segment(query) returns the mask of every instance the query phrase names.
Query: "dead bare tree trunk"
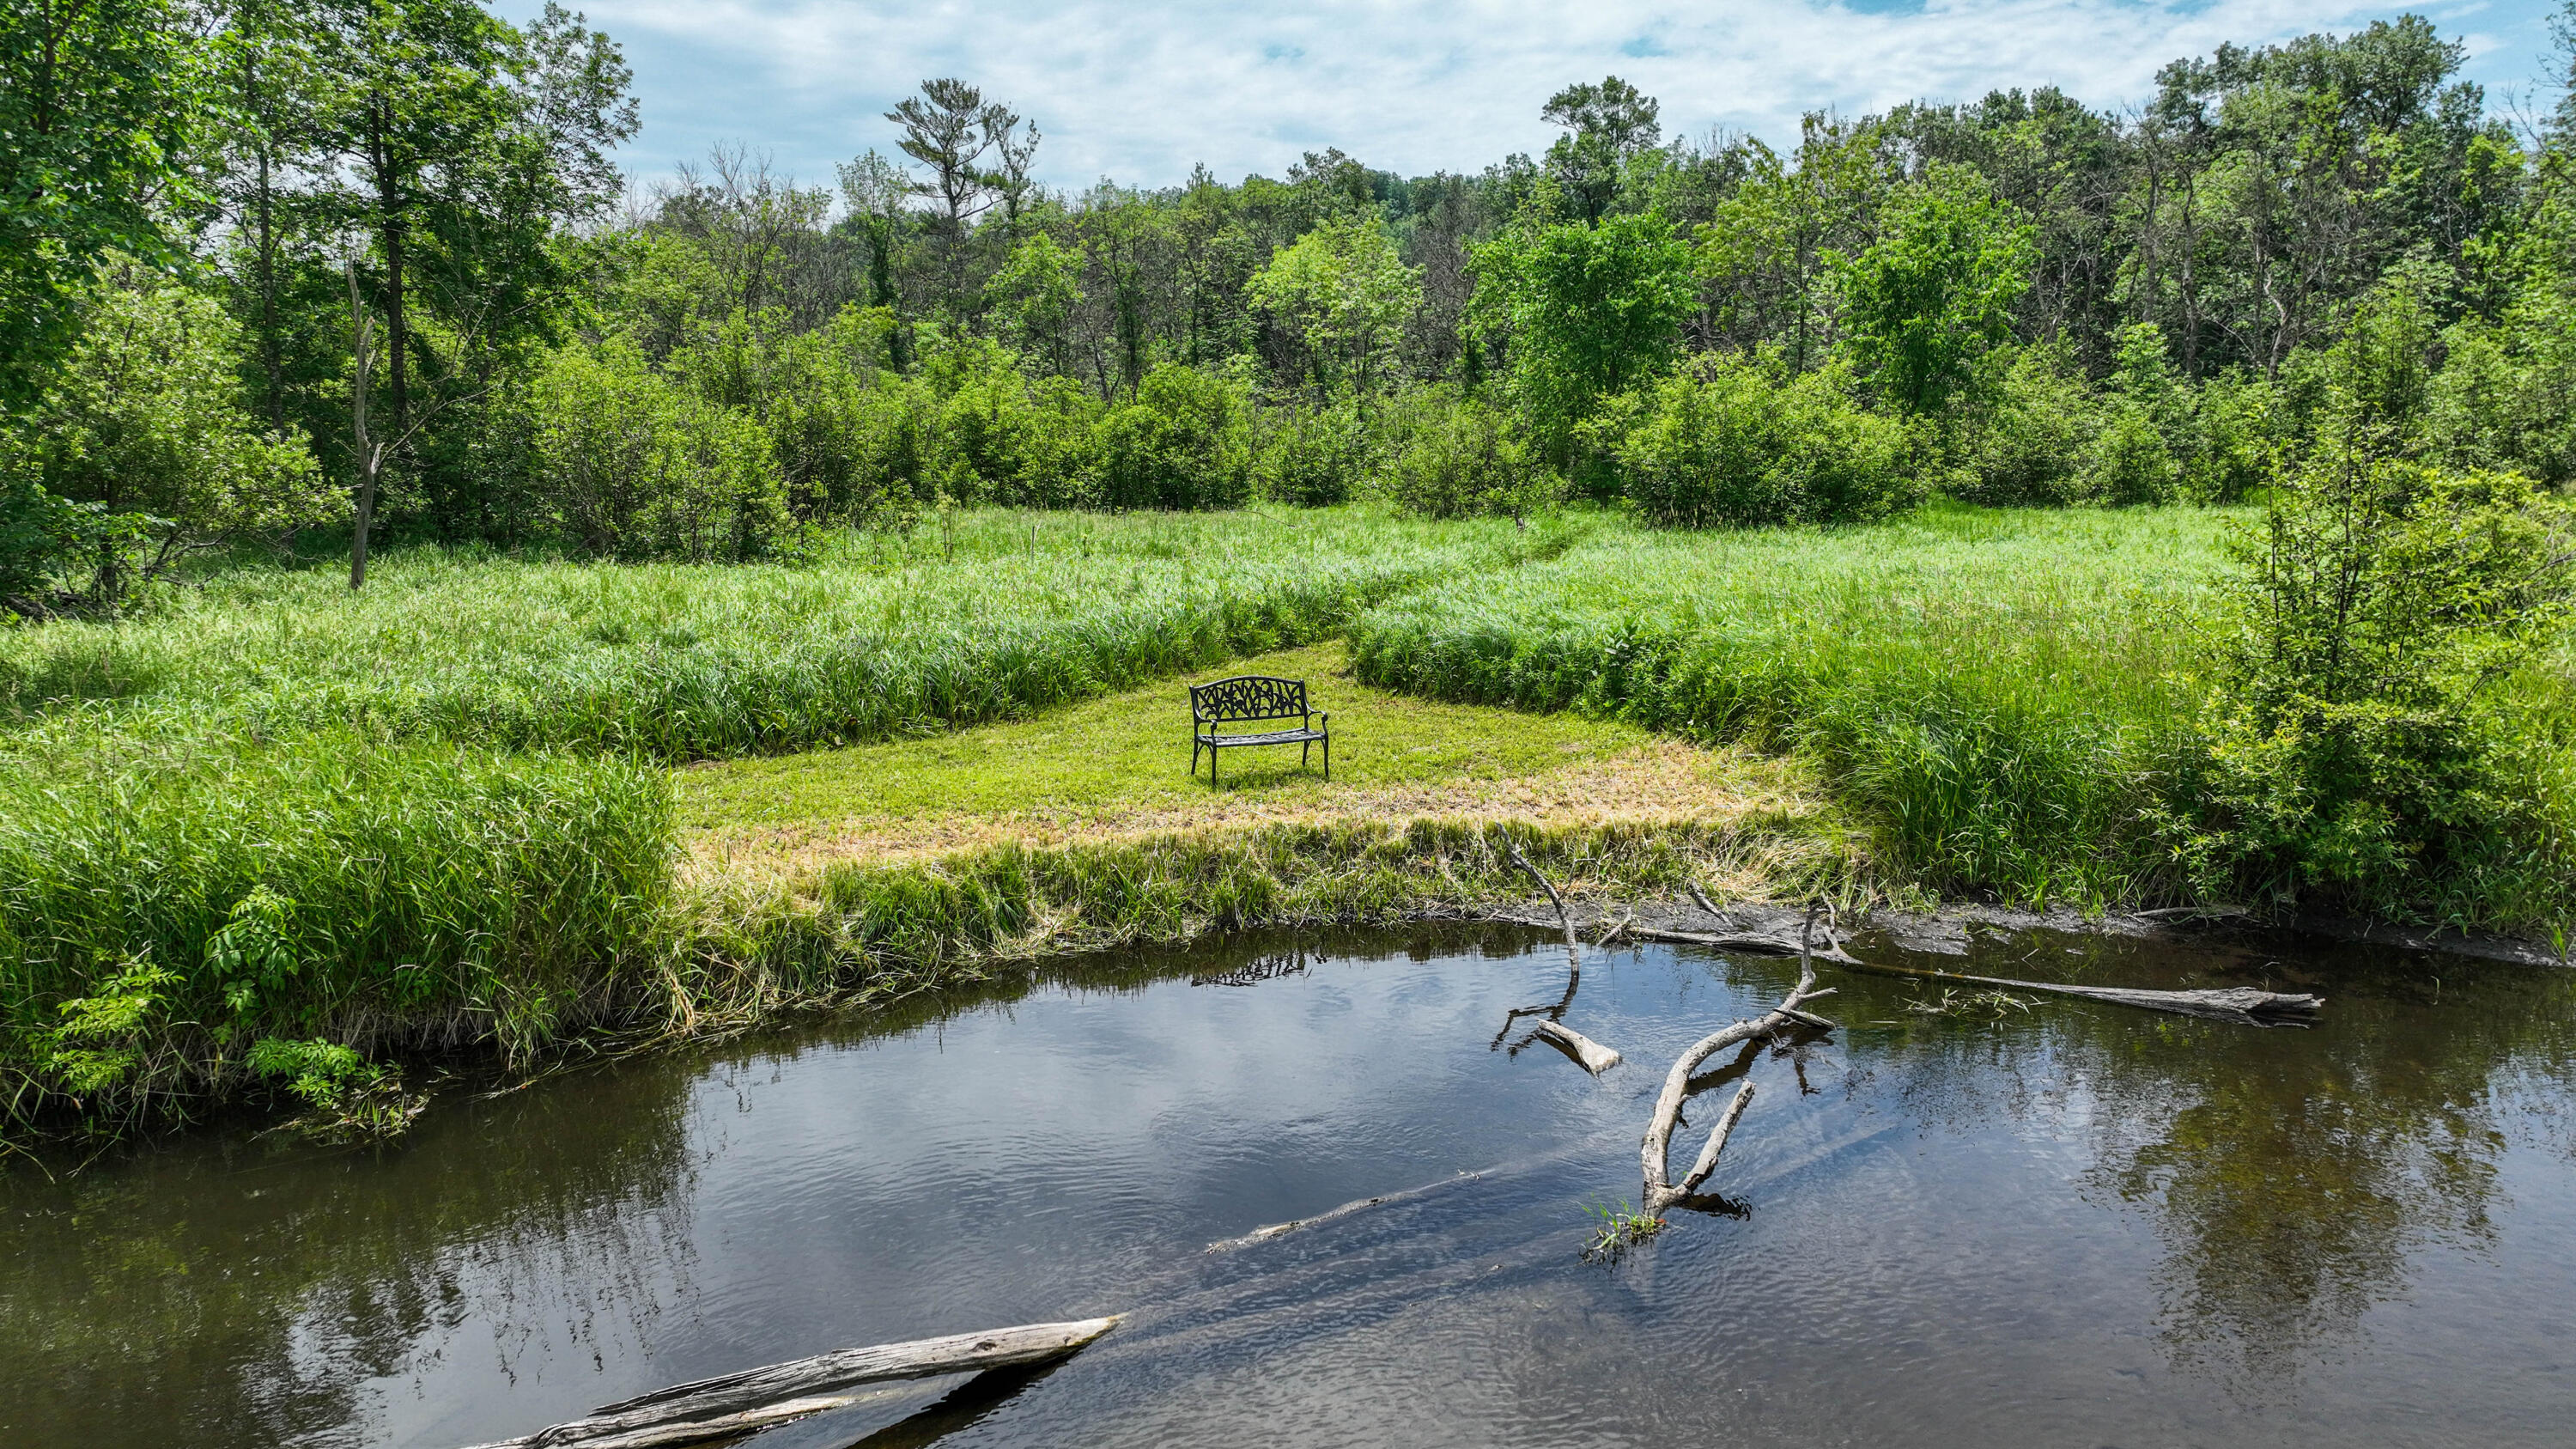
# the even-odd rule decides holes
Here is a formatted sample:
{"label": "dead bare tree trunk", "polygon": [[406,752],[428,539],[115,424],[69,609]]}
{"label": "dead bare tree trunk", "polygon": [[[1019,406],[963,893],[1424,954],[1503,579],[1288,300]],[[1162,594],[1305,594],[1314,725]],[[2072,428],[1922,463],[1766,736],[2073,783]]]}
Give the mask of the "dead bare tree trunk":
{"label": "dead bare tree trunk", "polygon": [[[1742,1084],[1687,1173],[1678,1184],[1670,1182],[1668,1160],[1670,1139],[1678,1124],[1694,1070],[1711,1055],[1735,1044],[1775,1037],[1795,1026],[1830,1028],[1832,1023],[1798,1009],[1807,1001],[1834,994],[1832,988],[1816,989],[1812,953],[1802,948],[1800,980],[1780,1005],[1756,1020],[1736,1022],[1699,1040],[1677,1057],[1669,1071],[1641,1145],[1643,1210],[1654,1215],[1690,1197],[1708,1176],[1755,1091],[1749,1080]],[[1811,907],[1801,947],[1812,939],[1817,911]]]}

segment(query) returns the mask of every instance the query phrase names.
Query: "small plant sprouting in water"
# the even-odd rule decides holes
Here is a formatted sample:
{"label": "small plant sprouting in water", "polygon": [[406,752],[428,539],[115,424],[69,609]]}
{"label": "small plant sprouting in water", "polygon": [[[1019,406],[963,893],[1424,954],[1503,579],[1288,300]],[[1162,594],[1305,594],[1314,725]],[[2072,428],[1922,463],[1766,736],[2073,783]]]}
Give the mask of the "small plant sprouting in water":
{"label": "small plant sprouting in water", "polygon": [[1614,1262],[1631,1247],[1659,1234],[1667,1224],[1661,1217],[1635,1210],[1623,1201],[1615,1205],[1595,1203],[1585,1209],[1600,1225],[1586,1246],[1583,1256],[1588,1261]]}
{"label": "small plant sprouting in water", "polygon": [[427,1095],[404,1092],[398,1073],[365,1060],[350,1048],[322,1040],[300,1041],[269,1038],[256,1042],[247,1061],[254,1074],[281,1083],[286,1091],[304,1102],[309,1110],[287,1126],[300,1135],[327,1142],[380,1141],[401,1135],[427,1105]]}
{"label": "small plant sprouting in water", "polygon": [[1903,1004],[1905,1010],[1927,1016],[1950,1017],[1983,1017],[2000,1021],[2013,1012],[2027,1013],[2039,1003],[2035,999],[1999,989],[1961,991],[1945,987],[1938,999],[1918,997]]}

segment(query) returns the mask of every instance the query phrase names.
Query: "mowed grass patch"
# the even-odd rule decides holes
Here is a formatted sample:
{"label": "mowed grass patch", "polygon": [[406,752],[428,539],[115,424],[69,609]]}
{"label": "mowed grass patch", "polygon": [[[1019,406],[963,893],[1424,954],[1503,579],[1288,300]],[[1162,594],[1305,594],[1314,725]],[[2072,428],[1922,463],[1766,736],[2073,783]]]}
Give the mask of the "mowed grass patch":
{"label": "mowed grass patch", "polygon": [[1805,814],[1814,803],[1791,762],[1665,740],[1634,724],[1568,714],[1538,715],[1409,697],[1358,683],[1338,642],[1253,657],[1205,671],[1204,678],[1256,672],[1309,681],[1310,702],[1333,716],[1332,781],[1322,779],[1320,745],[1308,766],[1295,746],[1227,750],[1218,787],[1209,784],[1204,760],[1193,777],[1186,681],[1163,683],[1068,707],[1043,717],[929,738],[787,757],[720,762],[675,771],[679,828],[701,865],[760,874],[805,871],[833,861],[907,859],[1009,843],[1049,846],[1146,834],[1275,825],[1438,818],[1566,824],[1582,820],[1733,819],[1754,811]]}

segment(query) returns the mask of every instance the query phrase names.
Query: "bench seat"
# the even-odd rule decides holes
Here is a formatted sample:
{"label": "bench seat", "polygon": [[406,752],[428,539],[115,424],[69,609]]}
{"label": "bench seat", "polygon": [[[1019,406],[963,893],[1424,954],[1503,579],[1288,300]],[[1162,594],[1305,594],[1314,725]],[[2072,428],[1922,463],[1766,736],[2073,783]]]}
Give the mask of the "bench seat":
{"label": "bench seat", "polygon": [[1201,737],[1213,748],[1253,745],[1270,745],[1321,741],[1329,738],[1325,731],[1308,728],[1302,728],[1259,733],[1219,734]]}

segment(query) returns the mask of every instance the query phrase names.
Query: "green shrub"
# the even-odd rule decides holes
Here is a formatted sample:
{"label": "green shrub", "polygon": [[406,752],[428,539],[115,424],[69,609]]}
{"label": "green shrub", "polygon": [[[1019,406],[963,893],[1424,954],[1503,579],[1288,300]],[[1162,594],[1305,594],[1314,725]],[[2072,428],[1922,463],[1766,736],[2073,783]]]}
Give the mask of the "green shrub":
{"label": "green shrub", "polygon": [[2114,505],[2158,504],[2173,501],[2181,490],[2182,470],[2148,409],[2124,401],[2113,406],[2095,439],[2086,474],[2087,491]]}
{"label": "green shrub", "polygon": [[1078,383],[1064,377],[1030,379],[1006,358],[962,378],[940,407],[941,479],[954,500],[1024,507],[1075,508],[1093,502],[1099,480],[1097,408]]}
{"label": "green shrub", "polygon": [[1883,517],[1919,502],[1921,494],[1908,467],[1903,427],[1864,408],[1853,395],[1848,373],[1838,365],[1784,380],[1764,361],[1717,357],[1693,373],[1668,378],[1656,387],[1616,452],[1630,500],[1644,516],[1662,524],[1692,527],[1800,522],[1845,524]]}
{"label": "green shrub", "polygon": [[2552,640],[2568,614],[2570,513],[2513,474],[2444,475],[2392,454],[2388,428],[2348,421],[2341,437],[2277,484],[2263,526],[2238,538],[2219,682],[2211,695],[2197,819],[2176,831],[2205,889],[2289,900],[2318,888],[2384,909],[2427,897],[2444,877],[2481,868],[2509,850],[2511,837],[2555,834],[2505,767],[2515,736],[2499,686]]}
{"label": "green shrub", "polygon": [[1375,451],[1371,431],[1352,400],[1346,397],[1320,407],[1284,406],[1264,409],[1254,434],[1253,471],[1258,495],[1272,501],[1307,506],[1322,506],[1346,502],[1372,474]]}
{"label": "green shrub", "polygon": [[1223,380],[1177,364],[1165,363],[1145,374],[1134,402],[1113,409],[1098,423],[1100,502],[1118,508],[1204,509],[1239,506],[1251,492],[1245,433],[1247,404],[1235,387]]}
{"label": "green shrub", "polygon": [[97,592],[112,599],[134,583],[160,574],[198,543],[280,536],[346,515],[348,496],[324,478],[301,438],[256,431],[242,405],[236,367],[243,350],[238,328],[213,298],[136,271],[99,280],[84,303],[81,333],[65,365],[20,425],[12,452],[43,493],[130,520],[118,528],[92,529],[22,492],[13,509],[23,529],[89,534]]}
{"label": "green shrub", "polygon": [[1480,515],[1518,515],[1553,500],[1558,490],[1553,476],[1535,462],[1511,415],[1443,385],[1413,390],[1390,430],[1398,439],[1384,485],[1391,499],[1408,510],[1432,518],[1456,518]]}
{"label": "green shrub", "polygon": [[1994,505],[2063,505],[2081,500],[2087,492],[2086,464],[2098,423],[2092,392],[2058,347],[2034,346],[2019,349],[1999,376],[1992,395],[1968,415],[1957,441],[1957,470],[1950,489],[1961,500]]}
{"label": "green shrub", "polygon": [[551,355],[532,392],[541,492],[570,540],[585,553],[621,559],[738,560],[767,554],[787,539],[792,519],[767,439],[754,417],[713,402],[653,371],[630,345],[614,340],[597,348],[570,346]]}

